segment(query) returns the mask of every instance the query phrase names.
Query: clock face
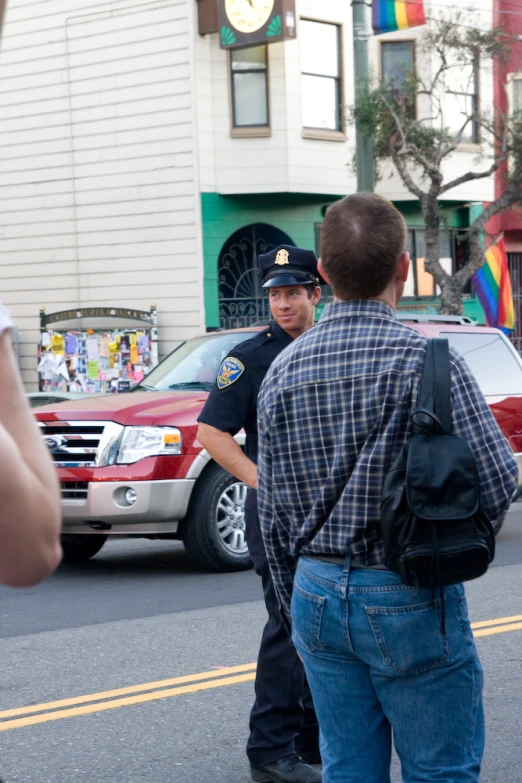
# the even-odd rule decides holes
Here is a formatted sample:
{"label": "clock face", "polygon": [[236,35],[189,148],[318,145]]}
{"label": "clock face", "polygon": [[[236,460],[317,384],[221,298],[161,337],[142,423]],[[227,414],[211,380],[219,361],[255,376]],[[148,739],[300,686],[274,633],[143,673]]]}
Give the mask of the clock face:
{"label": "clock face", "polygon": [[268,20],[272,12],[274,5],[274,0],[225,0],[225,9],[226,15],[231,25],[240,32],[248,34],[259,30]]}

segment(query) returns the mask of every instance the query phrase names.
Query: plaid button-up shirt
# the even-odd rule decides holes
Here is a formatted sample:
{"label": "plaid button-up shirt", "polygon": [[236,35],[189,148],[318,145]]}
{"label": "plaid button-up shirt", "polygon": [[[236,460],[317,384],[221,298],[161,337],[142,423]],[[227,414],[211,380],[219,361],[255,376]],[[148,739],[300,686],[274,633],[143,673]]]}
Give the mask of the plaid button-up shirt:
{"label": "plaid button-up shirt", "polygon": [[[344,556],[348,552],[367,565],[382,564],[384,555],[379,523],[383,479],[407,439],[414,433],[408,415],[417,396],[427,338],[396,320],[393,310],[381,301],[366,301],[335,302],[328,307],[317,326],[293,342],[273,363],[262,386],[258,403],[259,452],[259,487],[258,498],[261,526],[271,571],[284,614],[289,618],[293,580],[298,557],[303,552]],[[518,471],[514,456],[465,361],[451,349],[453,432],[467,440],[476,458],[479,472],[482,507],[493,523],[503,517],[516,490]]]}

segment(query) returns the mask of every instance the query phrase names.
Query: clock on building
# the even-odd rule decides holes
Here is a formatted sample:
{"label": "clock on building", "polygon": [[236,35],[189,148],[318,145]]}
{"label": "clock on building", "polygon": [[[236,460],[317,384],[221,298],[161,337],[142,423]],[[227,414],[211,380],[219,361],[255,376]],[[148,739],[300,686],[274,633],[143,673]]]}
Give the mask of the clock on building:
{"label": "clock on building", "polygon": [[274,42],[287,38],[295,38],[295,0],[218,0],[219,18],[219,31],[221,48],[231,49]]}

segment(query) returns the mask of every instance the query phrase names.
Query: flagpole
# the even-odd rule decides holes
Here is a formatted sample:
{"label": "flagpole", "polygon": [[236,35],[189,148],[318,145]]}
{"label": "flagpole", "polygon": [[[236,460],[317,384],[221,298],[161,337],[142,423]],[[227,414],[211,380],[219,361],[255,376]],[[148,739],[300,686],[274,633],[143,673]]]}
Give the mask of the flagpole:
{"label": "flagpole", "polygon": [[492,242],[488,245],[487,249],[484,249],[484,254],[485,254],[490,251],[489,250],[497,245],[504,237],[504,231],[502,231],[493,242]]}
{"label": "flagpole", "polygon": [[[366,0],[352,0],[354,51],[355,104],[365,100],[369,90],[369,74],[368,41],[370,35],[367,31],[366,18]],[[356,151],[357,191],[374,191],[374,171],[373,142],[372,138],[364,136],[356,123]]]}

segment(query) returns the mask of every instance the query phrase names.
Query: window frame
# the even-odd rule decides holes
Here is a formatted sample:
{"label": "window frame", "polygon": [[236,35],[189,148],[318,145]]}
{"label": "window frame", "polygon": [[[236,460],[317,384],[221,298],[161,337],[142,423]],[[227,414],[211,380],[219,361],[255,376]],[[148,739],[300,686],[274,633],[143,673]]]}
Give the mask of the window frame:
{"label": "window frame", "polygon": [[[384,74],[383,73],[383,47],[391,45],[408,43],[412,45],[413,63],[413,70],[416,75],[417,73],[417,39],[413,38],[404,38],[395,38],[391,40],[379,40],[379,58],[378,62],[379,68],[379,83],[383,83]],[[414,111],[412,119],[417,120],[418,118],[418,108],[417,104],[418,100],[418,96],[416,96]]]}
{"label": "window frame", "polygon": [[[259,44],[259,48],[264,47],[266,51],[266,67],[264,71],[261,69],[243,70],[235,73],[264,73],[266,86],[266,100],[267,124],[235,125],[236,108],[235,101],[234,75],[233,66],[233,55],[236,50],[228,50],[227,55],[228,61],[229,103],[230,133],[231,137],[238,138],[267,137],[271,136],[271,121],[270,88],[269,47],[267,44]],[[253,48],[251,47],[240,47],[242,49]]]}
{"label": "window frame", "polygon": [[346,141],[346,118],[343,112],[345,87],[344,78],[343,23],[336,22],[304,16],[299,18],[299,24],[308,22],[327,25],[337,28],[338,54],[337,58],[338,72],[338,77],[321,76],[321,74],[306,72],[301,69],[301,62],[299,62],[299,71],[301,79],[301,103],[303,96],[303,87],[302,76],[308,76],[317,77],[334,80],[336,82],[337,114],[337,121],[338,127],[334,129],[321,128],[316,126],[307,126],[303,125],[302,106],[301,104],[301,120],[302,134],[303,138],[318,139],[336,141]]}

